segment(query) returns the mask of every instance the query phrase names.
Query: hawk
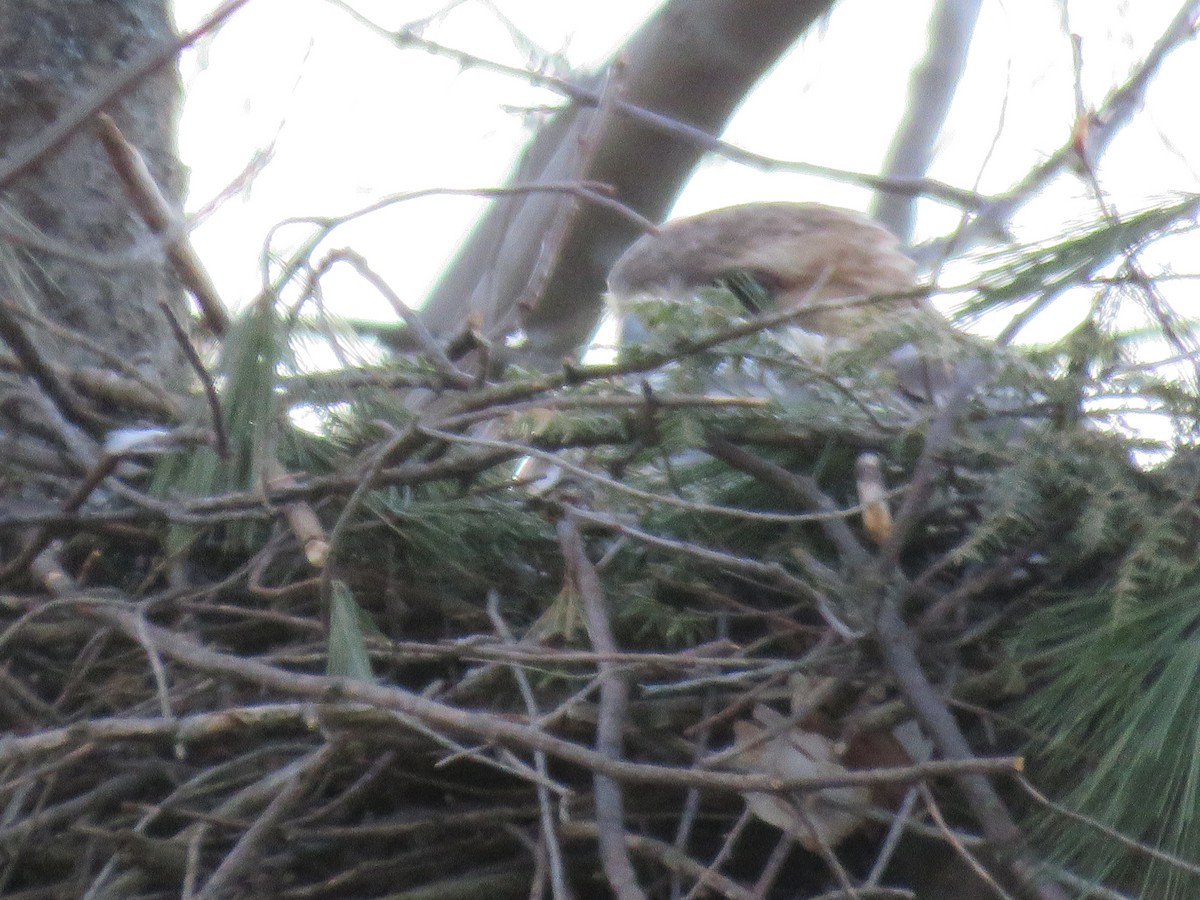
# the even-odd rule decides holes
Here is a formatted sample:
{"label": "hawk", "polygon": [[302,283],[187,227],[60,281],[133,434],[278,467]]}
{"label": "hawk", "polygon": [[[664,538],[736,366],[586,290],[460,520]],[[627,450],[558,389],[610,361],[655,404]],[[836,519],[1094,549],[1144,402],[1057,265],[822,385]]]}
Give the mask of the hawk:
{"label": "hawk", "polygon": [[[698,290],[716,285],[730,288],[751,314],[769,309],[811,309],[811,314],[798,316],[789,336],[800,354],[853,346],[869,333],[919,316],[938,326],[945,323],[924,298],[911,296],[917,284],[914,262],[901,250],[898,239],[883,227],[856,212],[813,203],[765,202],[732,206],[672,221],[633,243],[613,266],[609,278],[609,297],[617,317],[624,321],[634,305],[649,298],[686,303]],[[931,386],[929,367],[913,347],[897,349],[887,361],[904,391],[923,399],[933,399],[939,386]]]}

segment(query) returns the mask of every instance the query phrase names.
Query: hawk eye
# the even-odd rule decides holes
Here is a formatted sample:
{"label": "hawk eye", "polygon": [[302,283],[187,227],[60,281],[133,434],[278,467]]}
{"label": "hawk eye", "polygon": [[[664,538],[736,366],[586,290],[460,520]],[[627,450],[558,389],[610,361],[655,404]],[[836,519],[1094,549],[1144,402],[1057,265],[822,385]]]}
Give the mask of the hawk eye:
{"label": "hawk eye", "polygon": [[743,307],[752,314],[759,314],[774,305],[776,286],[770,277],[757,272],[739,270],[723,274],[714,279],[713,285],[730,291]]}

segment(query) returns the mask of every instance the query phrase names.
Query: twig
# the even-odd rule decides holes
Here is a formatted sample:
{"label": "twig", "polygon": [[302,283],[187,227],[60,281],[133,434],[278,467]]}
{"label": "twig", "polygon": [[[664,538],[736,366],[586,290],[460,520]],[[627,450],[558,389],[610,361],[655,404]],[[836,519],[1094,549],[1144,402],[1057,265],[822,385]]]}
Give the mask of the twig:
{"label": "twig", "polygon": [[[340,513],[327,540],[323,563],[327,561],[331,553],[338,552],[344,544],[344,539],[352,524],[354,514],[365,501],[367,495],[375,486],[383,467],[398,446],[409,439],[410,434],[392,431],[390,439],[375,449],[370,460],[363,470],[354,489]],[[321,584],[321,594],[327,609],[330,601],[332,586],[332,566],[324,566]]]}
{"label": "twig", "polygon": [[947,842],[977,877],[985,883],[1000,900],[1015,900],[996,880],[957,837],[946,822],[932,793],[926,785],[919,785],[916,789],[921,793],[925,806]]}
{"label": "twig", "polygon": [[[757,898],[763,898],[767,897],[775,879],[793,848],[795,842],[793,837],[784,831],[779,837],[756,881],[753,891],[753,896]],[[854,900],[860,900],[857,896]]]}
{"label": "twig", "polygon": [[[231,328],[231,319],[206,270],[187,238],[178,215],[165,198],[137,149],[128,142],[110,117],[102,113],[98,120],[100,134],[109,157],[147,226],[156,234],[171,235],[167,243],[168,257],[177,273],[196,299],[207,327],[216,337],[225,337]],[[189,363],[199,376],[207,397],[220,456],[227,459],[229,452],[219,397],[211,379],[183,330],[166,303],[159,304]],[[314,511],[304,501],[285,505],[284,516],[304,549],[305,557],[314,568],[323,568],[328,548],[320,522]],[[277,460],[271,459],[266,462],[266,481],[275,484],[295,484],[295,479]]]}
{"label": "twig", "polygon": [[[560,203],[538,248],[538,253],[524,288],[518,296],[514,305],[520,317],[524,318],[536,309],[544,295],[551,275],[566,247],[582,208],[579,198],[568,196],[565,203]],[[592,170],[605,132],[609,127],[615,103],[621,91],[625,66],[622,58],[618,58],[605,72],[594,113],[584,132],[569,145],[574,154],[569,172],[572,178],[582,179]]]}
{"label": "twig", "polygon": [[[828,778],[784,778],[765,775],[706,771],[615,760],[571,742],[522,725],[504,716],[455,708],[397,687],[288,671],[262,662],[213,650],[184,635],[147,623],[144,631],[164,655],[200,671],[223,674],[296,696],[323,702],[361,703],[409,716],[434,728],[475,735],[481,739],[529,749],[540,749],[557,758],[628,783],[691,786],[741,793],[816,789],[886,783],[905,783],[931,778],[978,773],[1019,772],[1024,761],[1013,757],[936,761],[884,769],[848,771]],[[120,604],[102,602],[99,598],[80,593],[77,608],[87,616],[109,624],[136,641],[139,616]],[[2,738],[0,749],[12,739]]]}
{"label": "twig", "polygon": [[[69,519],[80,509],[95,490],[120,464],[120,456],[104,454],[96,462],[88,472],[82,482],[60,508],[60,515]],[[48,527],[44,525],[34,528],[25,538],[19,551],[0,567],[0,582],[4,582],[24,572],[29,565],[46,549],[54,537],[54,532]]]}
{"label": "twig", "polygon": [[[814,588],[792,574],[779,563],[766,563],[738,556],[690,542],[663,537],[615,520],[609,517],[573,507],[571,513],[582,521],[618,532],[645,544],[700,560],[726,571],[750,576],[759,579],[776,590],[819,603],[822,599]],[[852,638],[858,634],[843,622],[829,622],[831,628]]]}
{"label": "twig", "polygon": [[910,788],[906,791],[903,801],[889,824],[887,834],[876,856],[865,882],[866,887],[878,886],[899,844],[912,813],[918,794],[917,788]]}
{"label": "twig", "polygon": [[[39,344],[43,332],[49,334],[66,345],[72,345],[86,351],[86,355],[96,358],[97,365],[78,368],[51,361],[46,361],[64,380],[84,386],[88,382],[98,382],[121,377],[135,383],[148,393],[160,399],[157,405],[174,406],[175,400],[160,384],[144,374],[125,357],[80,331],[52,321],[38,311],[20,306],[0,297],[0,303],[4,303],[6,311],[32,328],[34,332],[32,338],[35,344]],[[130,392],[130,388],[124,388],[122,393]]]}
{"label": "twig", "polygon": [[473,377],[458,369],[446,354],[444,350],[424,324],[420,316],[397,295],[382,277],[375,272],[361,255],[346,247],[333,252],[318,268],[318,274],[339,261],[349,264],[387,300],[399,317],[403,319],[419,347],[441,376],[450,384],[461,389],[470,388],[474,382]]}
{"label": "twig", "polygon": [[184,329],[166,302],[159,300],[159,306],[177,342],[201,384],[208,404],[216,451],[222,460],[229,460],[230,451],[219,394],[212,378]]}
{"label": "twig", "polygon": [[[145,653],[153,675],[160,712],[164,719],[170,720],[175,717],[171,706],[170,691],[166,670],[161,657],[154,644],[145,633],[144,627],[146,622],[144,616],[139,616],[138,641]],[[177,755],[180,750],[180,746],[176,745]]]}
{"label": "twig", "polygon": [[884,544],[891,536],[893,524],[887,498],[887,491],[883,476],[881,460],[876,453],[863,453],[858,456],[855,468],[856,487],[860,506],[863,510],[862,517],[863,528],[876,544]]}
{"label": "twig", "polygon": [[524,454],[532,458],[544,461],[565,471],[607,488],[654,505],[670,506],[704,514],[725,515],[749,520],[785,524],[795,524],[807,522],[823,522],[832,518],[847,519],[861,511],[858,507],[842,509],[836,507],[813,513],[778,513],[749,510],[682,499],[671,495],[645,491],[562,458],[556,454],[540,450],[527,444],[463,435],[428,426],[419,426],[420,433],[450,443],[501,450],[510,450],[515,455]]}
{"label": "twig", "polygon": [[[877,642],[888,666],[909,704],[944,756],[950,759],[967,759],[974,754],[954,719],[929,682],[916,656],[913,638],[898,611],[895,599],[886,595],[886,586],[898,568],[899,554],[925,510],[932,488],[940,454],[952,444],[954,422],[983,376],[984,362],[974,358],[961,365],[950,396],[931,422],[906,495],[896,518],[893,531],[866,575],[866,583],[877,585]],[[1010,814],[989,783],[984,777],[968,776],[959,780],[987,836],[1003,847],[1016,845],[1021,836]]]}
{"label": "twig", "polygon": [[334,755],[333,745],[325,744],[302,759],[294,762],[283,772],[277,774],[285,779],[281,787],[252,825],[243,834],[196,896],[196,900],[220,900],[235,895],[236,882],[245,876],[247,870],[258,862],[265,852],[264,844],[276,829],[281,818],[292,808],[315,777]]}
{"label": "twig", "polygon": [[1084,825],[1097,831],[1129,850],[1144,855],[1187,873],[1200,876],[1200,866],[1187,860],[1136,840],[1107,825],[1092,817],[1081,814],[1051,800],[1039,791],[1028,779],[1021,775],[1016,775],[1016,782],[1033,800],[1055,814]]}
{"label": "twig", "polygon": [[[755,818],[747,804],[738,819],[725,835],[720,848],[707,865],[693,875],[695,883],[682,900],[695,900],[711,887],[710,878],[720,878],[719,871],[732,854],[739,838],[749,823]],[[734,895],[726,893],[726,897]],[[686,857],[690,862],[690,857]]]}
{"label": "twig", "polygon": [[228,332],[230,325],[229,314],[204,266],[189,240],[181,217],[165,197],[140,152],[127,140],[111,117],[105,113],[97,115],[97,129],[110,160],[143,221],[155,235],[163,237],[167,255],[175,272],[196,300],[204,323],[212,334],[222,336]]}
{"label": "twig", "polygon": [[[82,511],[72,516],[65,516],[58,510],[40,510],[32,508],[9,514],[0,513],[0,528],[22,525],[82,525],[141,521],[148,511],[157,520],[181,524],[202,525],[242,520],[267,520],[274,515],[263,504],[289,504],[353,491],[361,480],[357,473],[320,476],[273,478],[263,488],[172,502],[156,502],[144,495],[129,493],[129,497],[142,506],[141,510]],[[512,453],[487,452],[440,459],[426,463],[413,463],[383,469],[377,482],[378,486],[412,485],[462,477],[472,477],[494,466],[512,459]]]}
{"label": "twig", "polygon": [[[753,893],[717,871],[715,866],[706,867],[666,842],[642,835],[625,834],[624,840],[627,847],[634,852],[653,859],[668,868],[695,880],[697,893],[710,890],[729,900],[756,900]],[[563,836],[572,839],[595,839],[599,829],[590,823],[574,822],[563,825]]]}
{"label": "twig", "polygon": [[[51,361],[51,366],[61,379],[68,381],[77,391],[96,401],[102,406],[106,405],[128,411],[134,414],[145,414],[158,419],[175,419],[179,417],[180,409],[176,398],[142,378],[131,378],[124,374],[99,366],[68,367]],[[23,370],[18,361],[6,352],[0,350],[0,370],[8,372],[19,372]]]}
{"label": "twig", "polygon": [[[705,689],[703,696],[701,711],[701,720],[685,729],[684,737],[692,740],[691,760],[694,765],[709,753],[715,713],[715,692],[711,689]],[[699,790],[693,788],[687,790],[675,831],[673,845],[679,852],[685,852],[696,825],[701,808],[701,795]],[[728,638],[728,616],[720,615],[717,622],[717,636],[721,641]],[[680,900],[683,888],[676,872],[671,878],[671,900]]]}
{"label": "twig", "polygon": [[[305,265],[313,251],[339,227],[397,204],[424,198],[442,196],[492,197],[517,196],[535,193],[563,193],[572,195],[606,208],[637,224],[642,230],[653,231],[655,224],[613,197],[610,186],[599,182],[586,181],[582,182],[553,182],[472,188],[430,188],[394,194],[342,215],[334,217],[290,217],[277,222],[269,231],[265,239],[265,246],[268,251],[277,231],[292,225],[306,224],[315,226],[316,230],[291,257],[274,280],[274,284],[287,283]],[[264,278],[262,295],[274,295],[277,291],[269,279]]]}
{"label": "twig", "polygon": [[[285,502],[283,512],[289,527],[300,543],[307,561],[313,568],[324,569],[331,544],[326,538],[324,530],[315,512],[306,501]],[[294,474],[285,470],[278,460],[271,458],[265,461],[264,481],[263,488],[268,493],[279,490],[298,486],[298,482]]]}
{"label": "twig", "polygon": [[[626,848],[623,803],[619,785],[609,776],[597,772],[593,777],[599,845],[603,867],[610,886],[620,900],[645,900],[645,894],[639,884]],[[586,626],[593,649],[602,654],[616,653],[616,645],[609,621],[599,576],[587,555],[579,529],[569,510],[556,522],[560,547],[565,561],[567,582],[582,601]],[[596,753],[618,762],[623,756],[623,735],[628,698],[628,684],[622,672],[612,662],[602,661],[596,666],[600,680],[598,717],[596,733]]]}
{"label": "twig", "polygon": [[[1138,109],[1147,90],[1167,57],[1185,42],[1195,37],[1197,17],[1200,13],[1200,0],[1186,0],[1145,58],[1124,83],[1111,93],[1093,117],[1093,126],[1088,133],[1093,162],[1097,161],[1108,145]],[[1061,173],[1076,157],[1074,142],[1069,137],[1067,142],[1005,194],[994,196],[978,207],[975,217],[966,227],[948,238],[942,238],[917,248],[916,253],[922,258],[937,258],[943,256],[948,246],[953,245],[960,247],[985,234],[993,233],[1017,211],[1033,198],[1037,191]]]}
{"label": "twig", "polygon": [[[953,716],[934,690],[917,659],[911,634],[900,617],[891,599],[885,599],[881,605],[877,622],[878,645],[892,674],[914,713],[945,758],[949,760],[966,760],[975,756]],[[1065,900],[1065,896],[1058,886],[1041,879],[1021,848],[1021,833],[1007,808],[985,776],[965,773],[957,779],[985,835],[1007,861],[1007,868],[1042,900]]]}
{"label": "twig", "polygon": [[917,288],[910,291],[884,295],[860,295],[815,302],[796,308],[787,308],[762,314],[734,323],[715,331],[687,337],[678,336],[670,348],[660,351],[640,353],[630,359],[609,363],[564,366],[561,371],[491,386],[461,399],[452,414],[525,399],[554,389],[627,375],[652,372],[669,363],[701,354],[734,340],[770,330],[825,311],[841,311],[864,308],[885,301],[917,300],[928,297],[929,288]]}
{"label": "twig", "polygon": [[850,515],[863,511],[861,506],[843,510],[829,497],[811,477],[793,473],[734,444],[725,438],[710,432],[706,437],[706,449],[710,454],[731,466],[753,476],[803,507],[818,511],[814,518],[830,540],[837,548],[848,566],[861,565],[870,554],[846,522]]}
{"label": "twig", "polygon": [[[552,891],[555,900],[571,900],[573,895],[566,877],[564,860],[549,790],[542,783],[536,786],[538,801],[542,840],[546,853]],[[498,635],[504,641],[515,644],[515,637],[500,611],[500,593],[493,589],[488,592],[487,613]],[[535,694],[523,669],[515,665],[509,665],[510,670],[526,705],[526,711],[530,721],[537,721],[539,714]],[[545,752],[533,751],[535,769],[544,780],[549,778]]]}
{"label": "twig", "polygon": [[[971,209],[983,202],[983,197],[931,178],[890,178],[799,161],[782,160],[744,149],[718,138],[702,129],[620,99],[611,102],[616,111],[658,131],[678,138],[734,162],[763,171],[793,172],[824,177],[836,181],[907,196],[924,195],[946,204]],[[497,62],[429,40],[410,28],[393,33],[369,21],[339,0],[332,0],[335,4],[350,13],[382,37],[402,49],[409,46],[452,60],[464,68],[478,68],[526,81],[531,84],[555,91],[573,102],[586,107],[598,107],[604,100],[603,93],[563,78]]]}
{"label": "twig", "polygon": [[979,357],[970,357],[957,367],[953,384],[943,404],[929,423],[921,451],[908,484],[908,488],[895,518],[891,534],[880,549],[872,575],[882,584],[897,570],[900,554],[925,511],[934,486],[935,476],[941,463],[941,455],[952,446],[955,427],[970,398],[983,381],[987,371],[987,362]]}
{"label": "twig", "polygon": [[8,301],[0,299],[0,338],[10,349],[32,381],[37,384],[54,405],[64,419],[77,425],[86,431],[100,431],[112,424],[96,413],[82,401],[74,390],[45,358],[14,313]]}

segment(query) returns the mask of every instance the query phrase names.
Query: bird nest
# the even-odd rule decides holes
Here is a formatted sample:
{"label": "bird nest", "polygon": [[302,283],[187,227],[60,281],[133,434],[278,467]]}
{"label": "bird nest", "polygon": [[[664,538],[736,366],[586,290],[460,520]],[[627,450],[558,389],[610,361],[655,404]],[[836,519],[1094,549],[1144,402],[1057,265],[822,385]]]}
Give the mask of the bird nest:
{"label": "bird nest", "polygon": [[[48,500],[6,512],[8,592],[2,596],[4,821],[0,892],[11,898],[194,897],[962,897],[979,888],[1013,896],[1069,896],[1102,878],[1125,887],[1147,874],[1137,846],[1084,830],[1025,779],[1083,807],[1076,752],[1102,757],[1109,747],[1054,744],[1101,733],[1114,716],[1072,693],[1070,645],[1123,602],[1133,618],[1154,590],[1187,591],[1188,478],[1172,470],[1150,475],[1131,464],[1126,442],[1086,426],[1079,400],[1027,360],[974,353],[937,404],[910,399],[872,365],[881,348],[864,346],[807,363],[759,323],[681,328],[615,362],[475,383],[446,357],[285,379],[264,335],[280,323],[262,308],[246,316],[243,357],[232,353],[211,422],[128,436],[91,466],[52,481]],[[1177,880],[1193,869],[1161,852],[1153,864]],[[1173,656],[1147,665],[1146,680],[1178,663]],[[316,429],[294,422],[297,396]]]}

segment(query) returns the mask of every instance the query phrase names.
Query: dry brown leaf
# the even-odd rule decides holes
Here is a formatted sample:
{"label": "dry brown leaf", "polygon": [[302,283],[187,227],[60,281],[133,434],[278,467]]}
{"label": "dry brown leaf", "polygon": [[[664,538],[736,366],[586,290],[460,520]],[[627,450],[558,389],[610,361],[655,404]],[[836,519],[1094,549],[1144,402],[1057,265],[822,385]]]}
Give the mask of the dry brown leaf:
{"label": "dry brown leaf", "polygon": [[[816,852],[822,845],[832,847],[857,830],[866,821],[860,811],[870,803],[868,790],[860,785],[819,790],[778,794],[753,792],[746,795],[750,810],[756,817],[788,833],[806,849]],[[850,771],[837,760],[833,741],[819,734],[794,727],[775,737],[763,741],[766,730],[751,721],[734,722],[735,747],[745,745],[746,749],[731,758],[731,764],[744,771],[771,775],[783,778],[833,778],[845,775]]]}

